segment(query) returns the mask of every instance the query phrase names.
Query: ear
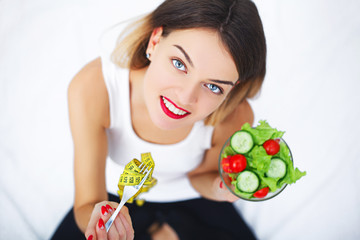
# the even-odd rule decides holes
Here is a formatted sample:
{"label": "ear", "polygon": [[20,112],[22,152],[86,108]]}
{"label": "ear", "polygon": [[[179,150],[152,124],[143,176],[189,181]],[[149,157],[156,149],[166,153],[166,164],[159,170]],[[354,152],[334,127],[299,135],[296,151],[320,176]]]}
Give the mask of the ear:
{"label": "ear", "polygon": [[156,46],[159,42],[162,35],[163,29],[163,27],[162,26],[154,29],[150,37],[147,48],[146,53],[150,53],[151,54],[154,50]]}

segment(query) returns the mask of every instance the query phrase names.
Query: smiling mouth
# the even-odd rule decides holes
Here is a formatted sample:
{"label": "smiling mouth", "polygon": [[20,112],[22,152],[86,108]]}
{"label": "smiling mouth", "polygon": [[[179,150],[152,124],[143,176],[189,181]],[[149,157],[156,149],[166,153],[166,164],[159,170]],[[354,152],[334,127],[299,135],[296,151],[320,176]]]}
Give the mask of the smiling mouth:
{"label": "smiling mouth", "polygon": [[165,97],[161,95],[160,100],[160,104],[162,108],[162,109],[166,115],[174,119],[180,119],[185,117],[191,113],[187,111],[186,110],[179,107],[174,103]]}

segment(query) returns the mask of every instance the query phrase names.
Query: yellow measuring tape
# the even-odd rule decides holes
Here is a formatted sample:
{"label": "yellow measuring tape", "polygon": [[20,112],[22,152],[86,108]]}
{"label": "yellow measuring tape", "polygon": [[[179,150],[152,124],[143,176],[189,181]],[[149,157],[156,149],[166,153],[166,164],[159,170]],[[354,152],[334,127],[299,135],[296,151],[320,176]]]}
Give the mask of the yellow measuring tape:
{"label": "yellow measuring tape", "polygon": [[157,183],[156,179],[152,177],[155,165],[150,153],[141,153],[141,161],[134,159],[127,164],[123,172],[120,176],[118,184],[118,189],[119,187],[118,193],[121,199],[123,192],[125,186],[130,186],[139,184],[143,178],[144,178],[145,174],[140,173],[140,169],[139,167],[141,163],[146,164],[147,168],[152,170],[149,175],[141,189],[131,198],[126,202],[131,203],[135,200],[138,205],[142,205],[145,201],[141,199],[137,199],[137,196],[142,193],[147,192]]}

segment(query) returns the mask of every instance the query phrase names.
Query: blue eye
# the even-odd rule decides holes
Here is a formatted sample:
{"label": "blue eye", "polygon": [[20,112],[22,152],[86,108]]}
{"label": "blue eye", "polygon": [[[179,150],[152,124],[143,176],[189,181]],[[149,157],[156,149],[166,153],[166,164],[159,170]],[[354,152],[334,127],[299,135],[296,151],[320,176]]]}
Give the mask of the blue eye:
{"label": "blue eye", "polygon": [[180,69],[178,70],[185,71],[186,73],[186,69],[184,64],[180,61],[176,59],[173,59],[172,62],[175,68]]}
{"label": "blue eye", "polygon": [[205,84],[206,87],[210,89],[213,93],[217,94],[221,94],[223,93],[222,89],[217,86],[213,84],[207,83],[209,84]]}

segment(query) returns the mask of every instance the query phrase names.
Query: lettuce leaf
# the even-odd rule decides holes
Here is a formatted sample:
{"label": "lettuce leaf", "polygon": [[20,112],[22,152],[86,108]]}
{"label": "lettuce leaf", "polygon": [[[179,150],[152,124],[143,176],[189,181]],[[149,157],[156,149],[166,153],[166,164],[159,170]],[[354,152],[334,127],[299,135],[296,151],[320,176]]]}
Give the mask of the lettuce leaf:
{"label": "lettuce leaf", "polygon": [[279,181],[278,186],[281,187],[284,183],[290,184],[294,183],[302,177],[306,175],[306,171],[303,172],[298,169],[299,168],[294,168],[293,163],[291,159],[291,155],[290,151],[288,147],[284,142],[280,142],[280,150],[278,154],[275,156],[277,156],[283,160],[284,160],[287,166],[286,174],[284,178]]}
{"label": "lettuce leaf", "polygon": [[279,179],[277,178],[272,178],[263,176],[259,176],[261,180],[261,181],[266,185],[261,188],[268,186],[269,187],[271,192],[275,192],[278,189],[282,187],[277,184]]}
{"label": "lettuce leaf", "polygon": [[269,168],[272,156],[268,155],[267,154],[265,150],[262,146],[255,146],[249,153],[247,159],[248,159],[249,167],[256,169],[261,175],[265,174]]}
{"label": "lettuce leaf", "polygon": [[225,158],[230,155],[231,156],[236,154],[234,150],[229,146],[231,145],[225,147],[221,156],[222,159]]}
{"label": "lettuce leaf", "polygon": [[250,124],[246,123],[242,126],[241,130],[245,130],[251,134],[256,145],[261,145],[267,140],[272,139],[281,138],[285,132],[281,131],[279,131],[275,128],[273,128],[265,121],[260,119],[259,124],[256,128],[252,128]]}
{"label": "lettuce leaf", "polygon": [[306,171],[301,171],[297,168],[294,169],[293,163],[291,162],[287,167],[287,172],[284,178],[279,181],[278,185],[280,188],[283,184],[287,183],[288,184],[292,184],[294,183],[302,177],[306,175]]}

